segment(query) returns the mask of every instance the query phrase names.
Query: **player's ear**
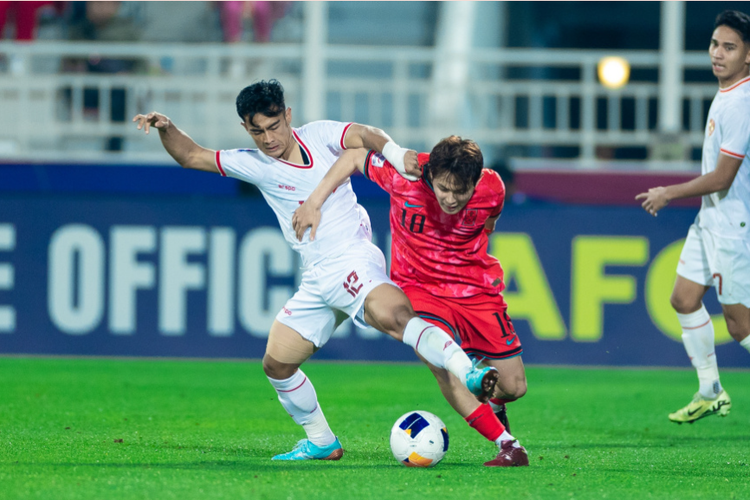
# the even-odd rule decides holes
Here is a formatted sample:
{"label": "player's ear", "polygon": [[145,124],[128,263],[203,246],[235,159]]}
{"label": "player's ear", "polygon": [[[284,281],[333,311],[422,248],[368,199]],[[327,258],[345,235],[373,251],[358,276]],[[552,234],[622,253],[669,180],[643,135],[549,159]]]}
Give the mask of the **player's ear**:
{"label": "player's ear", "polygon": [[292,111],[291,107],[287,107],[285,111],[285,117],[287,124],[291,124],[292,115]]}

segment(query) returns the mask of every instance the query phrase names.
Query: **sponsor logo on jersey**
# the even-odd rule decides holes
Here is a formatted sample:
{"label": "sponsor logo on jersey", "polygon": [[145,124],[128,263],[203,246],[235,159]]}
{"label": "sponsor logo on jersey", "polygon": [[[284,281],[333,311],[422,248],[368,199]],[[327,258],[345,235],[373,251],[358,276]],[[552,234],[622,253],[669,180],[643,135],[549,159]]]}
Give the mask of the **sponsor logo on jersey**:
{"label": "sponsor logo on jersey", "polygon": [[285,307],[283,307],[283,311],[286,315],[290,316],[292,315],[292,311]]}
{"label": "sponsor logo on jersey", "polygon": [[709,119],[709,121],[707,127],[708,136],[710,137],[713,133],[715,129],[715,122],[713,119]]}
{"label": "sponsor logo on jersey", "polygon": [[385,161],[386,161],[384,157],[380,154],[378,153],[374,153],[371,157],[371,158],[370,162],[372,166],[377,167],[383,167]]}
{"label": "sponsor logo on jersey", "polygon": [[466,209],[464,215],[462,223],[463,226],[473,226],[476,224],[477,216],[477,209]]}
{"label": "sponsor logo on jersey", "polygon": [[424,206],[422,205],[418,205],[412,204],[407,201],[406,203],[405,201],[405,207],[410,208],[421,208]]}
{"label": "sponsor logo on jersey", "polygon": [[296,191],[296,187],[292,186],[284,185],[285,184],[280,184],[279,183],[278,188],[281,189],[289,191]]}

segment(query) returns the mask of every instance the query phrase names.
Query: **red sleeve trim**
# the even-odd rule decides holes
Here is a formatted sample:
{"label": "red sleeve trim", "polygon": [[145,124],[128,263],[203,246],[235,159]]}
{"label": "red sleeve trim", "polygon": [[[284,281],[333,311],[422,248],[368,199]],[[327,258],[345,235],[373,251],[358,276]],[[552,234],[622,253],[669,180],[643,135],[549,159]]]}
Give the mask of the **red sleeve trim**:
{"label": "red sleeve trim", "polygon": [[726,150],[722,148],[721,147],[720,152],[728,156],[739,159],[744,159],[746,155],[743,155]]}
{"label": "red sleeve trim", "polygon": [[353,123],[350,123],[345,127],[340,140],[340,145],[342,150],[346,150],[347,149],[345,145],[345,137],[348,131],[352,124]]}
{"label": "red sleeve trim", "polygon": [[215,159],[216,165],[221,175],[226,177],[226,174],[221,164],[220,157],[220,152],[218,149],[215,154]]}

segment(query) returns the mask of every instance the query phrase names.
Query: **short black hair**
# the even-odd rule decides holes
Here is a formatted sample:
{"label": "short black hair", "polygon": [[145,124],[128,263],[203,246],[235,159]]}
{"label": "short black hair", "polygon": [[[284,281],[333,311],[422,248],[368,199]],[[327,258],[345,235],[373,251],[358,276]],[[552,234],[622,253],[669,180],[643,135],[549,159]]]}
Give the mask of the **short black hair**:
{"label": "short black hair", "polygon": [[268,81],[260,81],[244,88],[238,95],[236,99],[236,110],[242,120],[251,120],[255,114],[260,113],[268,117],[273,117],[285,111],[284,90],[279,81],[273,79]]}
{"label": "short black hair", "polygon": [[742,39],[744,43],[750,42],[750,16],[742,12],[733,10],[726,10],[718,15],[715,21],[714,28],[715,29],[721,26],[726,26],[732,29],[738,33]]}
{"label": "short black hair", "polygon": [[463,192],[476,185],[480,178],[483,166],[483,156],[479,147],[474,141],[453,135],[441,140],[431,151],[428,163],[424,168],[428,174],[428,179],[432,180],[446,173],[452,175],[457,189]]}

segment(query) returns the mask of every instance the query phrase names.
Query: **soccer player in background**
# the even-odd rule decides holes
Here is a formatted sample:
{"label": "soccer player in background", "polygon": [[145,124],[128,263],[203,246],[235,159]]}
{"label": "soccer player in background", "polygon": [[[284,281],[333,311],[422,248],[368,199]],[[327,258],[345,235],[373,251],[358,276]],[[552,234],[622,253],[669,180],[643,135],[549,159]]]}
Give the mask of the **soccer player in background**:
{"label": "soccer player in background", "polygon": [[[329,195],[345,182],[357,168],[391,195],[390,222],[392,234],[392,254],[391,277],[405,292],[417,313],[426,321],[449,329],[465,351],[477,361],[497,368],[500,374],[493,399],[494,409],[504,417],[504,403],[523,397],[527,387],[520,340],[515,332],[501,292],[504,288],[503,271],[498,260],[487,253],[488,236],[493,230],[504,205],[505,189],[499,174],[484,168],[481,150],[475,142],[454,135],[439,142],[429,154],[418,154],[418,162],[425,172],[416,183],[406,179],[381,155],[374,151],[358,150],[347,151],[331,169],[318,187],[294,215],[293,224],[300,239],[310,227],[310,239],[314,239],[318,223],[326,223],[326,214],[320,211]],[[528,466],[528,454],[501,422],[490,404],[479,402],[460,388],[459,380],[442,368],[430,365],[445,398],[470,426],[498,446],[498,455],[485,466]]]}
{"label": "soccer player in background", "polygon": [[709,287],[715,286],[729,332],[744,348],[750,351],[750,167],[747,156],[750,151],[750,16],[736,11],[725,11],[716,18],[709,49],[713,72],[718,79],[719,89],[710,107],[702,151],[702,175],[686,183],[654,188],[637,195],[646,211],[654,216],[673,199],[702,196],[701,208],[688,233],[677,268],[677,275],[670,301],[676,312],[683,331],[682,338],[687,353],[698,374],[699,390],[688,405],[668,415],[670,420],[677,423],[692,422],[711,415],[727,416],[731,407],[730,397],[721,385],[715,353],[713,324],[702,300]]}
{"label": "soccer player in background", "polygon": [[338,190],[324,209],[328,220],[315,241],[298,241],[291,224],[293,212],[310,194],[343,151],[349,148],[372,148],[382,152],[405,172],[407,167],[416,168],[415,154],[397,146],[382,130],[353,123],[316,121],[299,128],[291,128],[291,108],[286,107],[281,83],[273,80],[258,82],[243,89],[236,99],[237,111],[257,148],[215,151],[201,147],[162,114],[154,112],[132,118],[148,134],[150,127],[156,127],[165,150],[183,167],[231,176],[256,185],[278,218],[285,240],[300,254],[304,268],[300,288],[278,314],[270,330],[263,362],[263,368],[283,407],[308,435],[290,452],[272,457],[277,460],[340,459],[344,452],[341,444],[328,425],[311,382],[298,367],[327,342],[338,325],[349,316],[360,326],[369,325],[414,348],[422,358],[457,376],[463,391],[481,398],[488,397],[497,379],[496,369],[476,369],[469,358],[447,333],[418,317],[405,295],[386,275],[384,254],[371,242],[370,219],[349,186]]}

